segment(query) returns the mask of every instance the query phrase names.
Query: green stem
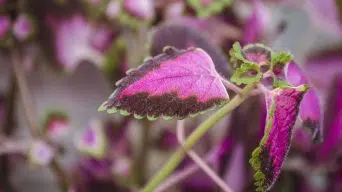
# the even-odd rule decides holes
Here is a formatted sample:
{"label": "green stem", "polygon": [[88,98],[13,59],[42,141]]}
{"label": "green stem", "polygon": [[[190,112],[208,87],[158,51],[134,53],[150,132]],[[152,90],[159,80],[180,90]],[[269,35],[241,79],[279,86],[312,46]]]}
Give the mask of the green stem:
{"label": "green stem", "polygon": [[194,144],[214,125],[224,117],[240,105],[248,96],[251,91],[252,91],[256,84],[248,85],[237,95],[228,103],[217,111],[211,116],[207,119],[194,131],[191,134],[184,143],[183,147],[178,148],[178,150],[173,154],[169,160],[164,166],[150,181],[144,188],[142,191],[145,192],[151,192],[162,182],[168,177],[170,173],[174,171],[174,170],[184,158],[186,153],[185,150],[191,149]]}
{"label": "green stem", "polygon": [[150,133],[151,127],[150,129],[151,122],[147,120],[146,120],[143,122],[144,126],[142,130],[141,128],[141,141],[139,150],[133,165],[134,174],[134,178],[135,182],[139,187],[143,186],[144,182],[146,182],[146,178],[145,176],[148,160],[148,156],[150,141]]}

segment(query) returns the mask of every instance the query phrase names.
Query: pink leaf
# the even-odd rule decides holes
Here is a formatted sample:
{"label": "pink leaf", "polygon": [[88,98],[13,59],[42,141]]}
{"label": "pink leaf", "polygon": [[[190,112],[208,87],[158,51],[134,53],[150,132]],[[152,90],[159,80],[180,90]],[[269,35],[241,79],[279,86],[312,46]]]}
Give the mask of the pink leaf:
{"label": "pink leaf", "polygon": [[256,191],[266,191],[270,189],[276,181],[280,174],[281,168],[289,150],[292,133],[292,129],[297,117],[300,103],[304,94],[307,90],[307,85],[302,85],[294,88],[286,88],[282,89],[278,88],[271,91],[266,95],[266,101],[268,113],[267,118],[267,123],[264,136],[260,143],[259,147],[255,149],[250,160],[251,165],[256,171],[254,176],[256,180],[255,184],[257,187]]}
{"label": "pink leaf", "polygon": [[156,29],[152,35],[151,52],[153,56],[160,54],[164,46],[172,46],[179,49],[186,49],[192,47],[198,47],[206,51],[212,58],[216,68],[218,72],[226,77],[230,76],[232,72],[229,68],[229,64],[225,55],[220,49],[220,47],[213,43],[212,38],[209,34],[198,27],[194,27],[192,23],[201,22],[196,20],[191,20],[191,18],[188,18],[189,21],[185,21],[185,19],[176,23],[166,23],[160,26]]}
{"label": "pink leaf", "polygon": [[227,101],[229,97],[219,75],[215,69],[214,63],[208,54],[200,48],[190,48],[186,50],[178,50],[172,47],[168,47],[164,49],[164,53],[147,60],[137,69],[128,72],[128,75],[117,83],[118,88],[114,92],[107,101],[100,106],[99,111],[107,110],[107,112],[112,113],[119,110],[121,114],[126,115],[133,114],[137,118],[142,118],[146,116],[150,119],[155,119],[162,116],[165,119],[169,119],[175,116],[179,119],[202,112],[215,106],[220,105]]}

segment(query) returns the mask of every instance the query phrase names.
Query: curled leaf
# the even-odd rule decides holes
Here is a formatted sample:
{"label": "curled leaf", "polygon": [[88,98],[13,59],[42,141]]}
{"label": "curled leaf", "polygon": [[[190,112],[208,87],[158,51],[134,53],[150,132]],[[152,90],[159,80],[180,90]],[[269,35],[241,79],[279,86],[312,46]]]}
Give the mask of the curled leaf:
{"label": "curled leaf", "polygon": [[152,58],[146,60],[139,68],[129,71],[126,77],[117,82],[117,88],[105,103],[99,107],[99,111],[106,111],[111,114],[118,111],[123,115],[135,114],[133,116],[139,119],[147,116],[151,120],[161,117],[165,119],[170,119],[174,117],[181,119],[194,115],[214,107],[216,105],[220,105],[228,101],[229,97],[219,75],[215,69],[213,62],[208,54],[200,48],[192,48],[185,50],[178,50],[172,47],[165,47],[164,53]]}
{"label": "curled leaf", "polygon": [[282,89],[278,88],[271,91],[266,95],[266,103],[268,112],[267,117],[267,121],[264,135],[258,147],[253,151],[250,163],[256,172],[254,176],[256,181],[254,181],[258,191],[267,191],[271,188],[278,178],[283,164],[289,150],[292,133],[292,129],[297,117],[300,103],[304,94],[308,89],[306,85],[302,85],[297,87]]}
{"label": "curled leaf", "polygon": [[251,63],[245,63],[240,66],[240,67],[236,69],[232,77],[231,76],[231,81],[234,82],[239,85],[244,84],[249,84],[260,81],[261,77],[262,79],[262,74],[258,65]]}
{"label": "curled leaf", "polygon": [[245,63],[248,62],[252,62],[256,64],[261,68],[263,72],[265,72],[270,68],[271,58],[272,53],[273,53],[271,49],[261,44],[251,44],[244,46],[242,50],[242,53],[244,60],[241,61]]}

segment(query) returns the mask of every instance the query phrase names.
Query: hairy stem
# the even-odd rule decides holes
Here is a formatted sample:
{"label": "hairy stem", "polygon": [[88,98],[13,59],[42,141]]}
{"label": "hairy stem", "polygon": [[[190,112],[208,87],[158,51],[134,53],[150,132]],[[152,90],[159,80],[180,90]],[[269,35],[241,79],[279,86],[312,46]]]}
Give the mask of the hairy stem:
{"label": "hairy stem", "polygon": [[[206,164],[202,158],[200,158],[198,154],[194,151],[190,149],[191,150],[186,150],[187,155],[207,174],[224,192],[232,192],[232,191],[229,186],[227,186],[223,180]],[[181,120],[177,121],[177,136],[178,140],[183,147],[184,144],[184,138],[185,140],[184,131],[184,120]]]}
{"label": "hairy stem", "polygon": [[183,159],[185,155],[185,151],[183,150],[188,150],[192,148],[203,135],[214,125],[224,117],[236,108],[246,99],[257,83],[251,84],[242,89],[241,93],[236,95],[231,101],[217,111],[211,116],[198,126],[196,130],[192,132],[190,136],[185,140],[184,145],[177,150],[171,157],[161,170],[157,173],[143,189],[144,192],[151,192],[162,182],[170,175]]}
{"label": "hairy stem", "polygon": [[[31,135],[36,138],[43,138],[42,130],[39,126],[38,119],[33,101],[30,93],[25,75],[22,69],[20,56],[18,50],[14,49],[12,55],[12,62],[13,68],[17,83],[19,93],[24,110],[29,126]],[[54,157],[50,166],[51,169],[58,180],[61,190],[67,192],[69,184],[67,175]]]}

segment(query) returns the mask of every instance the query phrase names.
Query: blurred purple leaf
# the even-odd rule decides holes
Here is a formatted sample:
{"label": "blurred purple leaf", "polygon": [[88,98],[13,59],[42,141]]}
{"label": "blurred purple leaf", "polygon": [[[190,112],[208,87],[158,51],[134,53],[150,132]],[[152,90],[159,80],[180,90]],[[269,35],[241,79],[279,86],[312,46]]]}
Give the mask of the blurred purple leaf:
{"label": "blurred purple leaf", "polygon": [[154,1],[152,0],[143,0],[145,1],[137,0],[124,0],[123,2],[123,6],[126,11],[136,17],[140,18],[144,20],[151,20],[154,15]]}
{"label": "blurred purple leaf", "polygon": [[107,17],[111,19],[115,19],[119,17],[121,9],[120,2],[116,0],[110,0],[107,5],[105,12]]}
{"label": "blurred purple leaf", "polygon": [[13,34],[17,40],[22,41],[26,40],[33,35],[33,34],[35,30],[32,18],[28,15],[26,14],[22,14],[18,16],[13,25]]}
{"label": "blurred purple leaf", "polygon": [[309,6],[307,6],[307,10],[309,13],[313,21],[317,26],[318,27],[327,32],[334,34],[338,36],[341,36],[342,32],[342,4],[340,0],[313,0],[309,1]]}
{"label": "blurred purple leaf", "polygon": [[44,141],[40,140],[36,140],[30,145],[28,153],[28,158],[30,162],[34,165],[43,166],[48,165],[52,160],[55,155],[55,149],[47,143]]}
{"label": "blurred purple leaf", "polygon": [[218,174],[221,176],[226,172],[229,160],[231,159],[233,150],[236,145],[236,139],[231,135],[227,135],[220,144],[215,158],[216,158],[216,169],[218,170]]}
{"label": "blurred purple leaf", "polygon": [[164,150],[172,150],[179,146],[179,142],[178,140],[175,132],[170,130],[170,128],[166,128],[168,127],[162,129],[160,135],[158,135],[157,142],[156,146],[161,149]]}
{"label": "blurred purple leaf", "polygon": [[244,191],[244,188],[246,184],[246,179],[247,173],[246,175],[245,158],[245,149],[243,145],[244,144],[238,143],[235,147],[231,155],[233,155],[232,156],[227,167],[227,171],[224,176],[224,179],[229,187],[235,192],[240,192]]}
{"label": "blurred purple leaf", "polygon": [[132,169],[132,160],[127,157],[118,157],[120,158],[116,158],[111,168],[111,170],[112,174],[121,179],[129,177],[131,173]]}
{"label": "blurred purple leaf", "polygon": [[[317,88],[317,89],[321,90],[325,92],[329,91],[330,86],[334,77],[339,74],[342,73],[342,47],[334,47],[336,48],[329,49],[322,51],[312,53],[303,67],[304,67],[304,71],[307,72],[308,76],[309,76],[311,81]],[[322,78],[323,75],[326,78]]]}
{"label": "blurred purple leaf", "polygon": [[325,121],[324,125],[325,133],[325,139],[323,143],[319,147],[317,155],[317,160],[326,160],[327,158],[331,158],[331,155],[335,155],[339,148],[342,142],[342,80],[341,75],[337,75],[335,80],[331,87],[330,93],[327,99],[327,107],[325,113]]}
{"label": "blurred purple leaf", "polygon": [[111,168],[113,164],[113,160],[112,160],[108,158],[101,159],[97,159],[89,157],[83,157],[80,161],[80,166],[88,172],[93,177],[97,179],[107,179],[111,177]]}
{"label": "blurred purple leaf", "polygon": [[[323,139],[322,121],[322,117],[319,97],[317,91],[312,86],[304,96],[300,106],[299,115],[303,122],[303,127],[308,128],[312,134],[312,138],[314,142],[321,142]],[[308,84],[307,76],[302,70],[296,63],[292,61],[292,62],[288,63],[285,69],[285,73],[286,79],[292,86],[298,86],[302,84]]]}
{"label": "blurred purple leaf", "polygon": [[252,12],[250,16],[247,19],[244,25],[243,42],[245,44],[258,42],[263,39],[266,34],[266,30],[268,26],[270,23],[270,15],[268,10],[265,6],[263,2],[259,0],[253,0],[252,5]]}
{"label": "blurred purple leaf", "polygon": [[9,17],[1,15],[0,16],[0,46],[4,46],[8,45],[7,41],[11,26],[11,22],[9,18]]}
{"label": "blurred purple leaf", "polygon": [[81,151],[83,153],[95,158],[100,159],[104,158],[107,150],[107,140],[102,122],[98,120],[92,120],[88,126],[77,141],[76,140],[76,145],[77,149]]}
{"label": "blurred purple leaf", "polygon": [[90,23],[84,16],[77,14],[73,14],[70,18],[58,19],[52,16],[48,17],[47,21],[50,28],[53,32],[54,36],[55,55],[57,60],[67,72],[73,72],[79,64],[83,61],[90,61],[100,68],[104,66],[104,55],[103,51],[107,49],[111,43],[113,35],[110,31],[110,29],[105,26],[98,27],[95,23]]}

